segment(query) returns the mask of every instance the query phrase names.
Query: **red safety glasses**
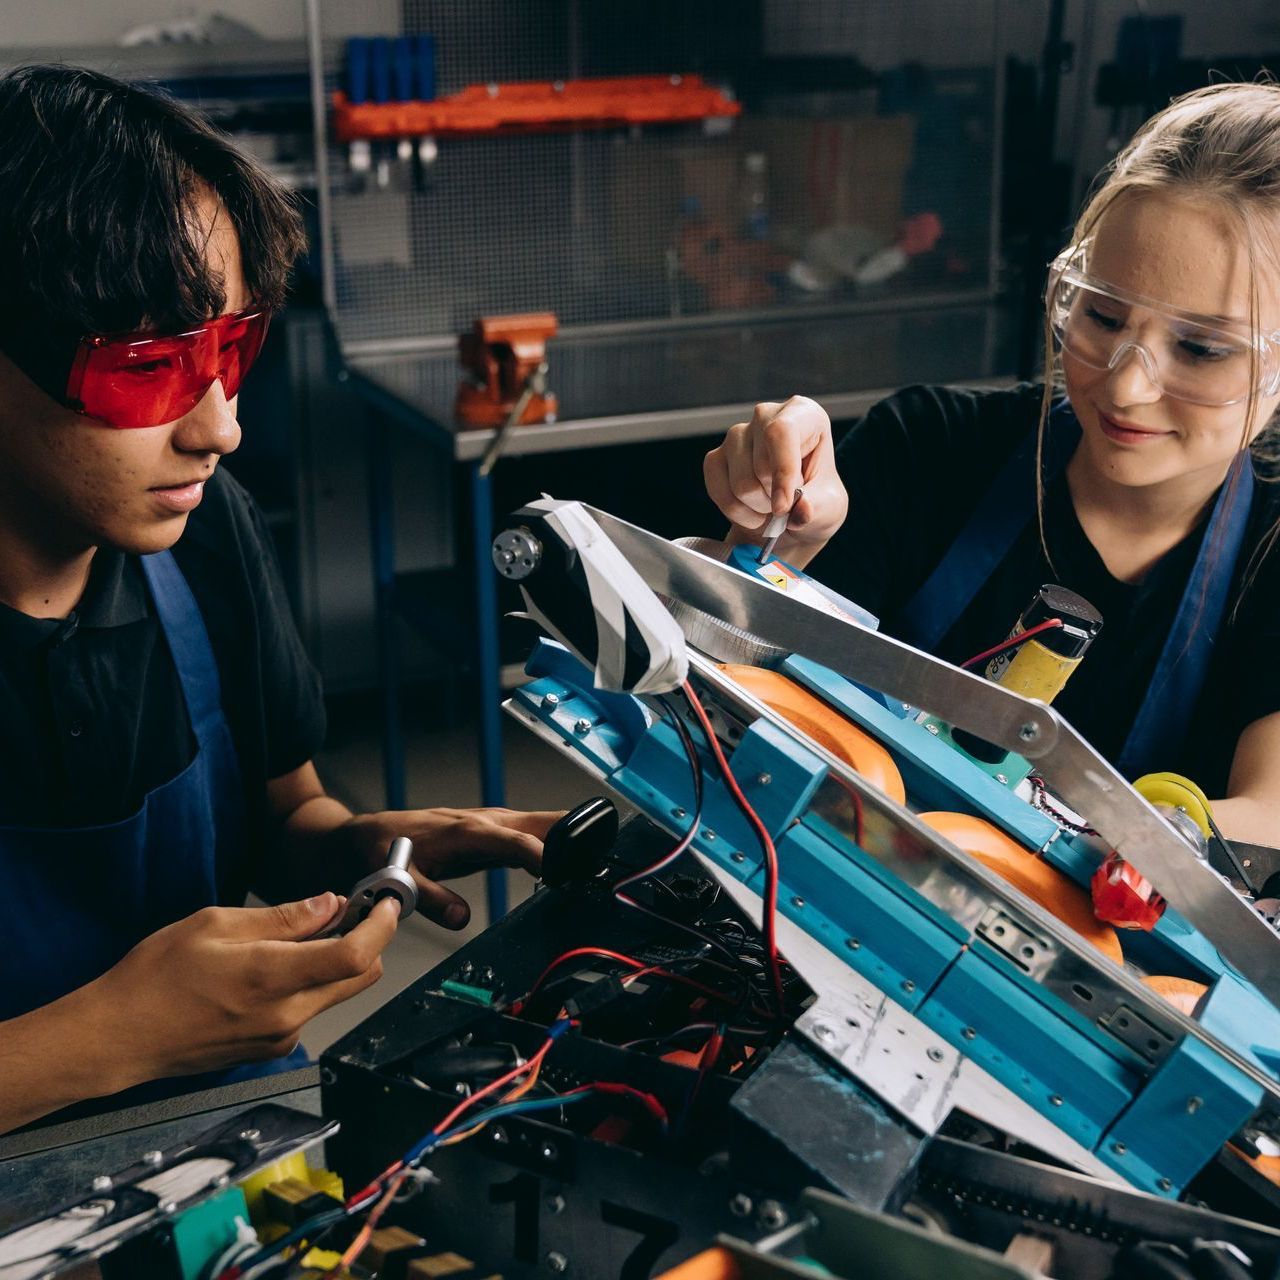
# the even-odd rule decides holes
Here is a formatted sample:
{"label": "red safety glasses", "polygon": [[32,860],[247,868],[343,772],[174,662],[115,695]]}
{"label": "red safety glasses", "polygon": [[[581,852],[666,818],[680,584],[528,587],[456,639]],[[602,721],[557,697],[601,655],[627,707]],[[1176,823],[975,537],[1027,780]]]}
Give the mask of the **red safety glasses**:
{"label": "red safety glasses", "polygon": [[115,428],[127,429],[151,427],[173,422],[193,410],[216,380],[221,382],[227,399],[234,397],[260,351],[271,316],[265,311],[253,309],[220,317],[186,332],[165,335],[143,332],[116,336],[88,335],[80,340],[67,382],[66,402],[70,408]]}

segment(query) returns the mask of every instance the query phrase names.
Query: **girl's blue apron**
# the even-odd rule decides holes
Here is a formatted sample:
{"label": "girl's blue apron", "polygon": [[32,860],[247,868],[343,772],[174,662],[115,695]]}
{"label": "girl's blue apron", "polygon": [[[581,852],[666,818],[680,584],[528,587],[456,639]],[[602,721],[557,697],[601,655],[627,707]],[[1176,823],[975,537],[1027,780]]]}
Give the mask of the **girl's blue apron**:
{"label": "girl's blue apron", "polygon": [[[246,814],[238,760],[223,709],[216,661],[199,608],[172,555],[167,551],[141,558],[141,563],[181,685],[196,747],[193,759],[179,775],[148,793],[137,812],[119,822],[90,828],[0,827],[0,1021],[49,1003],[102,975],[147,935],[202,908],[223,901],[229,884],[240,882],[246,854]],[[130,1103],[302,1065],[307,1056],[299,1049],[289,1058],[194,1076],[174,1078],[127,1091]],[[128,1037],[131,1027],[121,1024],[118,1035]]]}
{"label": "girl's blue apron", "polygon": [[[1238,457],[1221,488],[1196,559],[1136,719],[1115,765],[1131,779],[1158,768],[1175,756],[1186,737],[1189,721],[1202,689],[1245,537],[1255,481],[1248,451]],[[1005,557],[1036,512],[1036,437],[1034,432],[1015,450],[937,567],[898,617],[894,633],[920,649],[934,650]],[[1046,487],[1061,475],[1080,440],[1081,430],[1068,402],[1063,399],[1051,412],[1045,433],[1042,480]]]}

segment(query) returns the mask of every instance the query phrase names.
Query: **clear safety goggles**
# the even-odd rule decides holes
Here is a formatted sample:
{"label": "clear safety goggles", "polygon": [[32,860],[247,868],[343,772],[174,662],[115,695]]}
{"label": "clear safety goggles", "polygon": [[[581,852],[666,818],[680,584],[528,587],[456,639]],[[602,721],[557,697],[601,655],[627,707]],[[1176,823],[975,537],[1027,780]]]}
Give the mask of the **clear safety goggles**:
{"label": "clear safety goggles", "polygon": [[1207,406],[1225,406],[1246,401],[1256,377],[1258,394],[1265,396],[1280,390],[1280,331],[1259,335],[1255,345],[1236,324],[1184,311],[1118,288],[1085,272],[1087,245],[1067,249],[1051,265],[1045,302],[1051,327],[1059,346],[1081,362],[1099,370],[1114,370],[1132,358],[1140,360],[1147,378],[1166,396]]}
{"label": "clear safety goggles", "polygon": [[194,409],[215,381],[221,381],[227,400],[235,396],[260,351],[271,315],[257,308],[223,316],[178,334],[158,334],[147,331],[115,336],[89,335],[80,340],[71,368],[64,399],[71,408],[111,427],[126,429],[153,427],[175,421]]}

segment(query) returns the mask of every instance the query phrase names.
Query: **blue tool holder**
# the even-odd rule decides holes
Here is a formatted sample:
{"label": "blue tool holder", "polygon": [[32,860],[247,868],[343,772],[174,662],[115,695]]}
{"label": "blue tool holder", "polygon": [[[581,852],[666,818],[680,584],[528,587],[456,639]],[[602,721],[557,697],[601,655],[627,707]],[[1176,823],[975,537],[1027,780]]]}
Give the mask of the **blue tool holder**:
{"label": "blue tool holder", "polygon": [[[1239,1131],[1261,1101],[1262,1088],[1210,1047],[1187,1035],[1153,1064],[1057,997],[901,880],[809,808],[826,775],[826,763],[796,737],[764,718],[747,726],[730,759],[735,778],[776,842],[780,872],[779,911],[1135,1186],[1172,1197]],[[683,833],[695,807],[689,760],[674,729],[636,698],[594,689],[591,671],[559,645],[543,641],[526,666],[533,680],[512,696],[524,714],[537,720],[615,790],[668,830]],[[789,658],[781,669],[884,743],[900,768],[912,807],[969,812],[987,819],[1085,885],[1100,856],[1085,843],[1066,836],[1052,819],[1011,793],[892,704],[803,658]],[[1169,912],[1155,932],[1124,939],[1154,971],[1188,975],[1213,985],[1200,1020],[1208,1032],[1274,1076],[1280,1063],[1280,1013],[1222,962],[1216,951],[1182,918]],[[765,870],[760,844],[708,759],[703,761],[703,818],[691,846],[715,866],[760,894]]]}

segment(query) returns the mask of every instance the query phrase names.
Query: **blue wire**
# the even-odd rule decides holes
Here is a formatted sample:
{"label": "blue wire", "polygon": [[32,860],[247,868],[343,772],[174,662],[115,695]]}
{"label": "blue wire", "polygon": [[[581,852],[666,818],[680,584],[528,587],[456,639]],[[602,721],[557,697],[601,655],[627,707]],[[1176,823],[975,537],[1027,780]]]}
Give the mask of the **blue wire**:
{"label": "blue wire", "polygon": [[291,1231],[271,1242],[243,1260],[230,1263],[218,1273],[220,1275],[234,1265],[242,1275],[291,1245],[303,1239],[314,1235],[343,1220],[348,1216],[345,1208],[335,1208],[313,1216]]}
{"label": "blue wire", "polygon": [[[455,1128],[439,1135],[429,1134],[412,1146],[402,1159],[402,1163],[407,1167],[446,1138],[474,1127],[482,1114],[486,1119],[499,1112],[508,1114],[499,1107],[481,1112],[458,1124]],[[571,1019],[563,1018],[558,1020],[548,1028],[547,1036],[548,1042],[554,1042],[567,1032],[572,1024]],[[520,1103],[513,1103],[506,1106],[516,1106]]]}
{"label": "blue wire", "polygon": [[553,1109],[584,1101],[591,1096],[588,1092],[570,1096],[541,1099],[519,1100],[497,1106],[481,1113],[469,1121],[461,1123],[440,1136],[436,1141],[436,1145],[452,1137],[469,1130],[482,1120],[486,1123],[508,1116]]}

